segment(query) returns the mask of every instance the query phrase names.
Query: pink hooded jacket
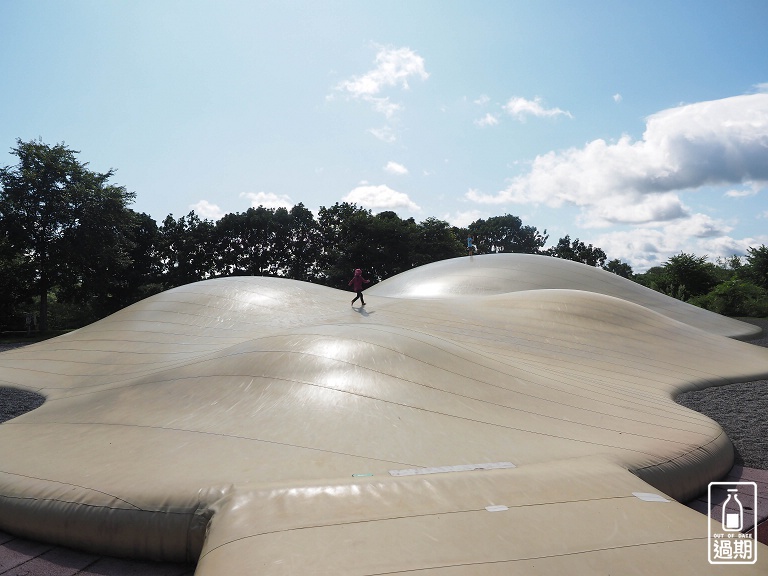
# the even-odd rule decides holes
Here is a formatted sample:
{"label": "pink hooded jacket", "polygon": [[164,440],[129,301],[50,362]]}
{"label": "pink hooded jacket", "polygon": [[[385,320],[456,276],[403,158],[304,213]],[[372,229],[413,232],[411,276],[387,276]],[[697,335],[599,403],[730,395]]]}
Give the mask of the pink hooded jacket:
{"label": "pink hooded jacket", "polygon": [[349,284],[356,293],[362,291],[363,285],[365,283],[369,283],[371,281],[363,278],[361,269],[355,269],[354,277],[350,280]]}

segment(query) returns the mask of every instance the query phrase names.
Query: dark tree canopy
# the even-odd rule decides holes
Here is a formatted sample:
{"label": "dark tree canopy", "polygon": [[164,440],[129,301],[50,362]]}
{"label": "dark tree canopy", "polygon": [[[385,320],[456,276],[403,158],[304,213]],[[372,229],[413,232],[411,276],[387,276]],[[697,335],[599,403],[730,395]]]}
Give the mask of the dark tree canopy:
{"label": "dark tree canopy", "polygon": [[708,293],[718,282],[716,267],[708,261],[706,256],[698,256],[681,252],[680,254],[670,257],[663,267],[664,276],[667,283],[667,293],[675,295],[684,300],[694,296],[698,296]]}
{"label": "dark tree canopy", "polygon": [[317,281],[321,274],[320,262],[324,244],[321,230],[312,213],[303,204],[299,203],[291,208],[289,215],[290,220],[288,224],[289,234],[287,252],[286,276],[293,279],[312,282]]}
{"label": "dark tree canopy", "polygon": [[571,241],[570,236],[567,235],[558,241],[557,245],[546,251],[546,254],[551,256],[583,263],[592,266],[599,267],[603,266],[607,257],[603,250],[590,244],[588,245],[578,239]]}
{"label": "dark tree canopy", "polygon": [[214,269],[215,260],[212,247],[214,224],[208,220],[202,220],[192,211],[187,216],[183,216],[176,220],[172,215],[168,215],[160,228],[160,243],[159,250],[164,278],[167,285],[178,286],[202,280],[211,276]]}
{"label": "dark tree canopy", "polygon": [[617,259],[611,260],[603,266],[604,269],[617,275],[629,279],[633,279],[634,276],[632,268],[630,265]]}
{"label": "dark tree canopy", "polygon": [[104,279],[122,271],[129,261],[126,255],[128,245],[126,236],[132,219],[126,205],[135,197],[123,187],[108,183],[114,172],[98,173],[91,171],[77,159],[77,152],[62,144],[50,146],[40,142],[18,140],[12,152],[19,160],[17,165],[0,169],[0,220],[8,250],[21,262],[20,273],[24,275],[24,281],[34,285],[40,300],[40,329],[47,329],[49,292],[56,286],[67,287],[62,295],[78,302],[89,295],[109,299],[109,287],[104,284]]}
{"label": "dark tree canopy", "polygon": [[503,216],[491,217],[486,220],[480,219],[470,224],[467,229],[467,234],[471,234],[481,253],[496,253],[500,252],[538,254],[546,243],[548,236],[546,232],[540,233],[535,227],[523,225],[519,217],[507,214]]}
{"label": "dark tree canopy", "polygon": [[420,266],[432,262],[464,255],[465,251],[464,244],[459,236],[455,233],[448,222],[430,217],[417,225],[417,235],[412,245],[413,253],[413,266]]}
{"label": "dark tree canopy", "polygon": [[356,267],[364,268],[366,276],[371,275],[370,265],[367,261],[374,246],[370,246],[370,232],[373,216],[369,210],[345,202],[337,203],[329,208],[321,207],[318,212],[318,225],[324,240],[324,247],[321,257],[322,283],[342,289]]}
{"label": "dark tree canopy", "polygon": [[[521,253],[549,255],[599,267],[672,296],[724,313],[768,310],[768,247],[749,248],[746,258],[736,256],[714,265],[705,258],[683,253],[642,274],[634,274],[629,265],[616,259],[608,261],[604,250],[566,235],[550,248],[544,249],[549,235],[509,214],[476,220],[463,229],[431,216],[420,223],[387,210],[379,213],[345,202],[320,208],[316,216],[301,203],[289,208],[252,207],[241,213],[229,213],[214,222],[192,212],[177,219],[171,214],[159,226],[149,215],[136,213],[126,206],[135,198],[124,187],[109,183],[115,172],[98,173],[90,170],[65,143],[52,146],[39,141],[18,141],[12,151],[19,163],[0,169],[0,288],[4,297],[0,305],[0,325],[16,324],[33,305],[39,305],[40,329],[48,327],[49,299],[54,307],[53,318],[61,325],[82,325],[162,290],[210,278],[237,275],[257,275],[289,278],[345,289],[354,269],[359,267],[375,283],[420,265],[466,255],[466,237],[472,235],[480,253]],[[74,323],[65,323],[66,307],[82,309]]]}
{"label": "dark tree canopy", "polygon": [[761,245],[762,246],[748,248],[748,252],[746,257],[747,261],[747,270],[746,274],[749,280],[754,284],[764,289],[768,289],[768,247]]}

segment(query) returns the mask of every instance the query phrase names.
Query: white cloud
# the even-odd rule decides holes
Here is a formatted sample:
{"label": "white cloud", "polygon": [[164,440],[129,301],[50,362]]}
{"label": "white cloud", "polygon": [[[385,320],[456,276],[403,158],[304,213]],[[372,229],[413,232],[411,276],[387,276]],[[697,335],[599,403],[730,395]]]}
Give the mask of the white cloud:
{"label": "white cloud", "polygon": [[641,227],[635,230],[624,230],[602,234],[588,241],[604,250],[611,260],[615,258],[631,264],[635,272],[642,272],[653,266],[659,265],[667,260],[669,256],[680,252],[679,243],[661,230]]}
{"label": "white cloud", "polygon": [[219,206],[206,200],[201,200],[195,204],[189,206],[196,214],[204,219],[218,220],[224,216],[224,213]]}
{"label": "white cloud", "polygon": [[624,99],[620,93],[617,93],[612,96],[614,102],[619,103]]}
{"label": "white cloud", "polygon": [[474,124],[478,126],[483,127],[496,125],[500,122],[497,117],[489,113],[485,113],[487,114],[483,117],[474,121]]}
{"label": "white cloud", "polygon": [[446,214],[442,216],[442,220],[449,222],[452,226],[461,227],[466,227],[473,222],[479,219],[488,217],[488,214],[477,210],[470,210],[468,211],[460,211],[453,214]]}
{"label": "white cloud", "polygon": [[612,231],[590,239],[593,244],[602,248],[611,259],[616,258],[631,264],[635,272],[643,272],[651,267],[663,264],[671,257],[682,252],[690,253],[700,256],[707,256],[710,261],[714,261],[718,258],[727,258],[733,255],[745,255],[749,247],[764,244],[768,241],[768,235],[738,239],[730,236],[733,228],[724,222],[702,214],[694,214],[687,218],[654,226],[637,226],[630,230]]}
{"label": "white cloud", "polygon": [[757,246],[765,243],[766,235],[761,238],[752,238],[736,239],[726,235],[700,241],[696,255],[707,255],[710,260],[714,261],[719,258],[727,258],[734,255],[745,256],[748,252],[748,248]]}
{"label": "white cloud", "polygon": [[537,97],[533,100],[529,100],[519,97],[512,97],[503,107],[504,111],[521,121],[525,121],[527,116],[544,117],[556,117],[561,115],[572,118],[570,112],[562,110],[559,108],[545,108],[542,104],[542,100]]}
{"label": "white cloud", "polygon": [[370,133],[378,139],[386,143],[391,143],[396,141],[396,137],[393,131],[390,127],[386,126],[381,128],[373,128],[368,130],[369,134]]}
{"label": "white cloud", "polygon": [[474,100],[473,103],[482,106],[486,105],[490,100],[490,98],[486,95],[481,95],[478,99]]}
{"label": "white cloud", "polygon": [[348,94],[354,98],[367,99],[378,94],[386,87],[399,86],[403,89],[409,89],[408,79],[412,77],[427,79],[429,75],[426,71],[424,65],[424,59],[409,48],[405,47],[399,48],[389,48],[381,47],[375,58],[375,68],[364,74],[344,81],[338,85],[337,89]]}
{"label": "white cloud", "polygon": [[342,199],[344,202],[355,203],[367,208],[375,211],[382,210],[393,210],[399,208],[406,209],[412,211],[419,211],[421,208],[410,199],[407,194],[400,192],[394,190],[385,185],[372,185],[364,182],[352,190]]}
{"label": "white cloud", "polygon": [[578,222],[585,227],[605,227],[617,224],[643,224],[664,221],[669,221],[688,216],[688,210],[682,203],[677,194],[673,193],[662,193],[636,197],[633,202],[627,202],[627,197],[619,194],[605,198],[598,204],[590,207],[581,214]]}
{"label": "white cloud", "polygon": [[466,196],[472,201],[488,203],[520,203],[543,204],[554,207],[569,204],[582,207],[585,222],[595,225],[618,223],[662,222],[687,216],[687,212],[676,193],[709,185],[735,184],[754,182],[760,185],[768,181],[768,94],[759,93],[687,105],[662,111],[649,117],[642,140],[634,141],[625,135],[613,144],[600,139],[590,142],[583,147],[548,153],[535,158],[528,172],[512,179],[506,189],[495,195],[486,195],[470,190]]}
{"label": "white cloud", "polygon": [[374,110],[384,115],[387,119],[391,119],[394,115],[402,109],[402,105],[391,102],[389,98],[374,98],[372,97],[367,100],[372,104]]}
{"label": "white cloud", "polygon": [[[341,82],[334,89],[350,99],[363,101],[371,105],[372,109],[376,112],[384,115],[387,120],[392,120],[403,108],[402,104],[392,101],[390,96],[384,95],[384,91],[389,88],[410,89],[409,80],[413,78],[425,80],[430,76],[426,71],[423,58],[409,48],[378,47],[378,51],[375,58],[375,65],[373,69],[360,76],[354,76]],[[389,126],[382,128],[368,130],[378,139],[388,143],[393,143],[396,139],[393,129]],[[327,100],[332,100],[333,96],[328,96]]]}
{"label": "white cloud", "polygon": [[690,215],[690,217],[669,223],[665,228],[670,234],[676,237],[711,238],[720,237],[732,231],[732,227],[721,221],[714,219],[707,215],[698,213]]}
{"label": "white cloud", "polygon": [[407,168],[401,164],[391,161],[389,161],[383,169],[387,172],[392,174],[399,175],[407,175],[409,172]]}
{"label": "white cloud", "polygon": [[725,192],[725,196],[732,198],[739,198],[753,196],[757,193],[753,190],[737,189],[733,189]]}
{"label": "white cloud", "polygon": [[240,198],[246,198],[250,201],[251,207],[255,208],[261,206],[274,209],[282,207],[285,208],[292,208],[294,204],[288,196],[265,192],[260,192],[256,193],[241,193]]}
{"label": "white cloud", "polygon": [[726,191],[724,195],[731,198],[738,198],[754,196],[760,192],[761,188],[760,184],[754,183],[746,183],[744,184],[749,187],[738,189],[733,189]]}

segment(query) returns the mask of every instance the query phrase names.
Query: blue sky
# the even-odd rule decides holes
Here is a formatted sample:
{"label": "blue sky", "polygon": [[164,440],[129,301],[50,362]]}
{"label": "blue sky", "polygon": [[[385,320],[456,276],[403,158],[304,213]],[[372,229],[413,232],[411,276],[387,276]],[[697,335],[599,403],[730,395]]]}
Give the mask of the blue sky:
{"label": "blue sky", "polygon": [[342,201],[421,220],[434,216],[457,225],[509,212],[550,235],[550,245],[566,234],[600,247],[640,271],[684,250],[713,258],[745,253],[747,247],[768,243],[768,1],[629,1],[555,0],[495,1],[168,1],[0,0],[0,166],[16,164],[10,151],[18,138],[70,145],[95,171],[118,170],[112,180],[138,195],[132,207],[161,221],[169,214],[179,217],[193,210],[210,220],[257,205],[288,206],[301,202],[312,210]]}

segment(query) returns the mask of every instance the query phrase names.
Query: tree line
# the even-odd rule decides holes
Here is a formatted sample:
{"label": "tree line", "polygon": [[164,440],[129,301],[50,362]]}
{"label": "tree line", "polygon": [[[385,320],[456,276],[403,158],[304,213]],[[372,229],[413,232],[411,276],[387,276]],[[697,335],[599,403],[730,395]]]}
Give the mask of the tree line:
{"label": "tree line", "polygon": [[632,276],[635,281],[655,290],[676,298],[727,316],[760,317],[768,317],[768,246],[749,247],[745,257],[734,256],[711,263],[707,257],[683,252],[670,258],[663,265],[651,268],[643,274]]}
{"label": "tree line", "polygon": [[94,172],[65,144],[50,146],[40,141],[17,141],[11,153],[18,158],[17,164],[0,169],[0,287],[4,296],[0,305],[0,330],[23,330],[32,317],[40,330],[81,326],[151,295],[181,285],[209,278],[242,275],[274,276],[311,282],[344,289],[353,269],[360,266],[376,282],[429,262],[466,255],[466,237],[472,235],[480,253],[510,252],[539,254],[579,261],[632,279],[632,268],[616,259],[608,262],[604,250],[566,236],[547,249],[548,233],[522,223],[520,218],[510,214],[477,220],[466,227],[456,227],[433,217],[417,223],[413,218],[403,219],[390,210],[376,214],[349,202],[320,207],[316,216],[301,203],[289,209],[259,207],[225,215],[216,221],[201,218],[193,212],[177,218],[169,214],[162,223],[129,207],[136,195],[111,182],[115,171]]}

